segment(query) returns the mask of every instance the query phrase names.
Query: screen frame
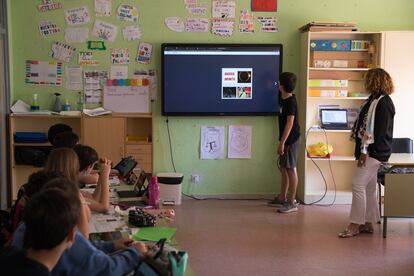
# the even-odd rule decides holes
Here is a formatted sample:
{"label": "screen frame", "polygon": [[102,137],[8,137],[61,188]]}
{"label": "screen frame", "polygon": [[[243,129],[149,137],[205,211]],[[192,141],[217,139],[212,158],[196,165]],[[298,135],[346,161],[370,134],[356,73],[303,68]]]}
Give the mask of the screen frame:
{"label": "screen frame", "polygon": [[[284,72],[282,71],[283,60],[283,44],[276,43],[268,44],[227,44],[205,43],[163,43],[161,46],[161,91],[161,112],[162,116],[278,116],[281,112],[165,112],[165,76],[164,72],[165,66],[165,59],[164,50],[169,47],[192,48],[209,48],[213,49],[222,47],[223,48],[229,47],[227,48],[259,48],[278,47],[280,52],[279,65],[280,73]],[[280,94],[279,97],[280,100]]]}

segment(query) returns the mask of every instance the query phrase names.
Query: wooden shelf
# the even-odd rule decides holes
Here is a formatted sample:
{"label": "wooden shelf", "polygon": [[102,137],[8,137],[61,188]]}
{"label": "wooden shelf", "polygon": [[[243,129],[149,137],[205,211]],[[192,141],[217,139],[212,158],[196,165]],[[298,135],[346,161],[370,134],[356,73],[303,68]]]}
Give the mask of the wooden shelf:
{"label": "wooden shelf", "polygon": [[313,161],[311,160],[318,161],[330,161],[328,160],[335,161],[356,161],[354,156],[345,156],[333,155],[329,158],[312,158],[306,157],[307,161]]}
{"label": "wooden shelf", "polygon": [[313,100],[365,100],[369,98],[367,97],[312,97],[308,96],[307,98]]}
{"label": "wooden shelf", "polygon": [[309,70],[322,71],[360,71],[365,72],[363,71],[367,71],[371,68],[323,68],[309,67]]}
{"label": "wooden shelf", "polygon": [[126,140],[125,145],[150,145],[153,143],[150,141],[127,141]]}
{"label": "wooden shelf", "polygon": [[13,143],[14,146],[21,146],[36,147],[34,146],[39,147],[49,147],[53,146],[49,143]]}

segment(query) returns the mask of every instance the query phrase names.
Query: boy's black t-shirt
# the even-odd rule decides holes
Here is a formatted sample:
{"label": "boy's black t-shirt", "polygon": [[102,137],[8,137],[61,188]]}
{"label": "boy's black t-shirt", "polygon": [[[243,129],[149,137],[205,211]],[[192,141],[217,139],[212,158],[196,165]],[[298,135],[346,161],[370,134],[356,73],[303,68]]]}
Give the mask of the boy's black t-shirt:
{"label": "boy's black t-shirt", "polygon": [[300,136],[300,128],[298,122],[298,118],[297,103],[295,95],[291,95],[293,96],[281,100],[281,109],[279,117],[279,142],[283,134],[283,132],[287,122],[287,117],[293,115],[294,117],[294,122],[290,133],[284,145],[288,145],[292,144],[298,140]]}
{"label": "boy's black t-shirt", "polygon": [[1,250],[0,255],[0,262],[1,274],[3,275],[36,276],[47,276],[51,275],[47,267],[40,263],[31,259],[27,258],[25,251],[13,247]]}

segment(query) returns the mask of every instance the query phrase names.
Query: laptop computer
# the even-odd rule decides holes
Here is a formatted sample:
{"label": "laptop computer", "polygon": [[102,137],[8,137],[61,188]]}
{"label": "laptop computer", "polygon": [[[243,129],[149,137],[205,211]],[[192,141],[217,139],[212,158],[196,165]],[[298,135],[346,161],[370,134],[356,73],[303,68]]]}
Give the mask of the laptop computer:
{"label": "laptop computer", "polygon": [[135,173],[131,173],[127,181],[129,183],[134,185],[134,186],[133,190],[123,191],[117,191],[119,197],[122,198],[127,198],[140,197],[144,196],[147,191],[149,183],[149,174],[145,173],[146,172],[142,170],[138,177]]}
{"label": "laptop computer", "polygon": [[126,158],[122,158],[120,162],[113,168],[117,170],[118,170],[121,177],[127,177],[136,166],[137,166],[138,162],[137,162],[131,157],[124,157]]}
{"label": "laptop computer", "polygon": [[321,109],[320,112],[321,127],[324,129],[331,130],[346,130],[350,129],[348,125],[348,110],[346,109]]}

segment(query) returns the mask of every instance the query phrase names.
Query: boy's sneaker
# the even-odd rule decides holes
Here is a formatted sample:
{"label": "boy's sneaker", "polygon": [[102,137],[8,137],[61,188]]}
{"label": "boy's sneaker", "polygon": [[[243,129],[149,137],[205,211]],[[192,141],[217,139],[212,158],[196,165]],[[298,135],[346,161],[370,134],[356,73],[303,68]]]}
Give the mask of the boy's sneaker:
{"label": "boy's sneaker", "polygon": [[276,207],[280,207],[287,203],[286,199],[285,201],[280,200],[278,197],[275,197],[274,199],[268,202],[268,206]]}
{"label": "boy's sneaker", "polygon": [[295,201],[294,203],[288,202],[285,203],[281,209],[280,207],[277,211],[280,213],[287,213],[294,212],[298,211],[298,206],[299,204]]}

